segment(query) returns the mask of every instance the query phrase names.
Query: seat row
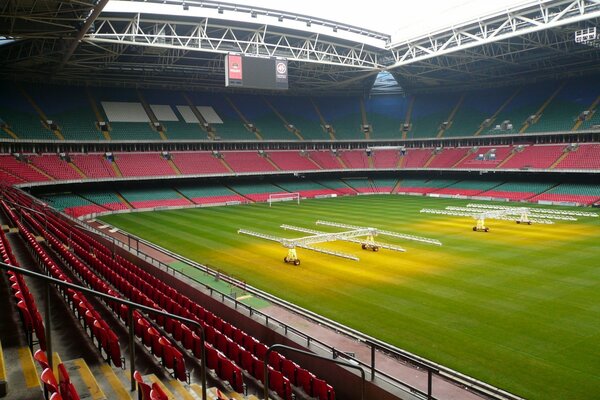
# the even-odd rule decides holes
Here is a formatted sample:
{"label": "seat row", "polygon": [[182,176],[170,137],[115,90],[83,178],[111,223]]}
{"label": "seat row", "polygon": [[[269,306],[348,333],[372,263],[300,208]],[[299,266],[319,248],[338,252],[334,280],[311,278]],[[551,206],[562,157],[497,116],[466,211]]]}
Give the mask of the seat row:
{"label": "seat row", "polygon": [[58,364],[57,368],[58,374],[58,382],[49,365],[46,353],[44,350],[39,350],[34,353],[34,358],[38,363],[43,371],[40,378],[43,384],[45,398],[52,400],[79,400],[80,397],[75,387],[71,381],[68,373],[63,363]]}
{"label": "seat row", "polygon": [[[131,300],[170,312],[197,321],[203,326],[206,336],[207,366],[215,371],[220,378],[229,382],[236,391],[243,390],[243,384],[241,367],[259,381],[264,382],[264,359],[268,346],[223,320],[131,262],[117,255],[113,255],[110,250],[85,232],[73,230],[66,222],[52,213],[47,214],[48,227],[59,239],[68,244],[75,254],[88,264],[92,270]],[[272,352],[269,361],[270,387],[284,398],[291,398],[291,384],[300,387],[308,394],[323,400],[333,399],[335,395],[331,386],[276,352]],[[180,323],[169,318],[156,318],[157,323],[198,358],[201,352],[201,344],[199,333]],[[158,341],[154,340],[155,349]]]}
{"label": "seat row", "polygon": [[[13,294],[21,319],[26,334],[28,345],[31,349],[35,343],[33,338],[34,332],[41,349],[46,349],[45,330],[41,314],[30,291],[24,280],[23,276],[14,272],[9,270],[7,272]],[[19,266],[10,246],[6,236],[2,230],[0,230],[0,258],[4,263],[16,266]],[[3,206],[7,204],[2,201]],[[7,209],[11,212],[13,210]]]}
{"label": "seat row", "polygon": [[[122,360],[118,343],[118,339],[116,335],[83,294],[72,289],[64,289],[59,286],[58,291],[70,306],[73,312],[79,319],[84,321],[86,330],[93,340],[95,339],[100,350],[103,350],[107,356],[116,366],[121,366]],[[39,244],[31,232],[23,223],[18,220],[12,210],[9,210],[14,223],[18,226],[21,235],[27,244],[31,252],[43,269],[53,277],[62,281],[72,283],[72,281],[49,255],[45,249]],[[38,223],[31,216],[28,212],[22,210],[21,213],[25,220],[41,229]],[[7,206],[4,202],[2,206]]]}

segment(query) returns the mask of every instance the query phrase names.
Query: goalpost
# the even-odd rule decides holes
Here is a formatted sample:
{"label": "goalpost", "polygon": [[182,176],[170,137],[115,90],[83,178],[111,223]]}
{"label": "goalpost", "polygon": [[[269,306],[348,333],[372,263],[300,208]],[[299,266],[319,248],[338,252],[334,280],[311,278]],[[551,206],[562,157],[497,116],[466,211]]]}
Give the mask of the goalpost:
{"label": "goalpost", "polygon": [[270,208],[274,202],[291,201],[296,201],[299,206],[300,202],[300,193],[296,192],[292,192],[294,193],[279,193],[269,194],[268,199],[268,203]]}

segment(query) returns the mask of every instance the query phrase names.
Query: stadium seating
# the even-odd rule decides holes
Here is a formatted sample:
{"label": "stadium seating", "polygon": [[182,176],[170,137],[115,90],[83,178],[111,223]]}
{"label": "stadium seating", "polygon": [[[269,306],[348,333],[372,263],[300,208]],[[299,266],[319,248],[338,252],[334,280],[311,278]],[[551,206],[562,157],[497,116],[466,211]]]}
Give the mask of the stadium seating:
{"label": "stadium seating", "polygon": [[94,204],[96,204],[108,210],[119,210],[128,209],[127,205],[122,202],[116,194],[112,192],[92,191],[84,191],[78,193],[81,197],[85,199]]}
{"label": "stadium seating", "polygon": [[315,181],[325,187],[333,190],[341,195],[353,195],[357,193],[357,191],[346,183],[339,179],[319,179]]}
{"label": "stadium seating", "polygon": [[7,174],[17,177],[27,182],[41,182],[51,180],[49,176],[45,175],[34,168],[26,162],[17,160],[13,155],[0,155],[0,169],[4,170]]}
{"label": "stadium seating", "polygon": [[561,155],[565,149],[565,145],[539,145],[537,146],[528,146],[524,147],[523,151],[518,152],[500,167],[503,169],[548,169]]}
{"label": "stadium seating", "polygon": [[444,130],[443,137],[471,136],[480,131],[485,120],[489,119],[492,124],[497,124],[499,119],[491,120],[493,116],[501,107],[506,101],[510,100],[511,96],[516,92],[517,88],[501,88],[492,90],[486,90],[484,95],[482,91],[473,91],[466,94],[462,104],[457,111],[449,127]]}
{"label": "stadium seating", "polygon": [[554,169],[600,169],[600,145],[596,144],[582,144],[574,151],[570,151],[566,157],[561,161],[558,164]]}
{"label": "stadium seating", "polygon": [[58,180],[77,180],[82,178],[75,169],[70,166],[66,161],[60,159],[58,155],[54,154],[43,154],[45,155],[31,156],[29,158],[32,164],[36,166],[38,169],[43,171],[48,175]]}
{"label": "stadium seating", "polygon": [[25,89],[40,108],[45,113],[47,118],[51,120],[58,126],[61,133],[65,140],[101,140],[104,138],[100,130],[96,125],[96,118],[85,93],[84,89],[77,87],[53,86],[37,86],[29,85]]}
{"label": "stadium seating", "polygon": [[319,169],[319,167],[313,162],[304,155],[297,151],[268,151],[269,158],[282,170],[287,171],[305,171]]}
{"label": "stadium seating", "polygon": [[234,172],[253,172],[274,171],[277,169],[256,151],[232,151],[224,153],[224,158],[228,165],[232,168]]}
{"label": "stadium seating", "polygon": [[267,201],[270,194],[279,193],[287,193],[287,191],[280,187],[267,183],[259,184],[261,183],[239,183],[237,184],[230,184],[229,187],[238,193],[242,195],[252,201],[258,202],[262,202]]}
{"label": "stadium seating", "polygon": [[107,211],[107,209],[99,205],[95,204],[80,196],[73,194],[57,194],[50,196],[46,196],[40,197],[54,208],[74,217],[79,217],[79,216]]}
{"label": "stadium seating", "polygon": [[91,153],[89,154],[71,154],[70,156],[73,163],[76,166],[85,174],[87,178],[95,179],[100,178],[113,178],[117,176],[109,161],[103,156],[105,154]]}
{"label": "stadium seating", "polygon": [[124,177],[165,176],[176,175],[175,171],[159,153],[115,153],[114,155],[116,164]]}
{"label": "stadium seating", "polygon": [[321,150],[319,151],[312,151],[308,152],[310,158],[323,169],[341,169],[343,168],[339,161],[334,156],[331,151],[327,150]]}
{"label": "stadium seating", "polygon": [[467,180],[469,181],[463,181],[457,182],[448,186],[435,191],[436,194],[455,195],[475,196],[480,194],[495,187],[500,185],[503,182],[491,180],[491,181]]}
{"label": "stadium seating", "polygon": [[400,193],[423,193],[423,194],[436,192],[440,189],[442,189],[456,183],[456,180],[438,179],[425,180],[419,179],[404,179],[400,181],[399,186],[397,190]]}
{"label": "stadium seating", "polygon": [[547,191],[536,196],[530,199],[530,201],[542,201],[561,202],[585,204],[587,205],[592,204],[600,200],[600,188],[598,185],[590,184],[580,184],[564,183],[556,186]]}
{"label": "stadium seating", "polygon": [[402,168],[423,168],[426,162],[432,157],[433,153],[433,149],[429,148],[424,149],[407,149],[406,154],[403,161],[401,161]]}
{"label": "stadium seating", "polygon": [[308,140],[318,140],[329,139],[329,136],[324,132],[314,107],[309,98],[298,96],[265,96],[265,100],[274,107],[281,116],[291,125],[298,129],[303,139]]}
{"label": "stadium seating", "polygon": [[511,152],[513,148],[506,146],[486,146],[482,147],[479,147],[472,153],[454,166],[457,168],[496,168]]}
{"label": "stadium seating", "polygon": [[215,174],[228,173],[228,170],[219,159],[209,152],[171,152],[172,159],[174,163],[181,172],[181,173],[186,175],[201,174]]}
{"label": "stadium seating", "polygon": [[379,169],[394,169],[398,166],[399,160],[399,150],[395,149],[391,150],[382,150],[378,149],[372,151],[371,155],[373,162],[374,168]]}
{"label": "stadium seating", "polygon": [[342,151],[338,152],[339,156],[346,167],[352,169],[365,169],[369,168],[369,161],[365,150],[354,150],[350,151]]}
{"label": "stadium seating", "polygon": [[231,202],[247,202],[247,199],[240,195],[223,186],[211,185],[213,186],[190,186],[182,187],[184,186],[177,187],[177,190],[196,204],[219,204]]}
{"label": "stadium seating", "polygon": [[532,197],[549,189],[556,184],[540,182],[506,182],[508,183],[503,183],[495,187],[480,194],[482,196],[506,199],[516,201],[520,201],[532,198]]}
{"label": "stadium seating", "polygon": [[276,185],[289,192],[295,193],[295,192],[299,193],[301,197],[306,198],[312,198],[320,196],[325,196],[339,193],[334,190],[330,189],[309,180],[294,180],[296,181],[290,181],[278,182],[278,184]]}
{"label": "stadium seating", "polygon": [[371,125],[373,132],[372,137],[376,139],[383,139],[387,138],[394,139],[398,139],[402,137],[402,133],[400,129],[408,108],[408,102],[405,97],[388,95],[386,96],[374,96],[366,100],[365,105],[368,123]]}
{"label": "stadium seating", "polygon": [[335,131],[335,138],[339,140],[348,139],[364,139],[365,137],[361,130],[362,123],[361,118],[360,103],[358,98],[354,97],[320,97],[314,99],[314,103],[323,117],[326,124],[331,125]]}
{"label": "stadium seating", "polygon": [[472,148],[443,148],[432,160],[429,164],[427,168],[444,168],[448,169],[453,167],[467,155],[467,152]]}
{"label": "stadium seating", "polygon": [[416,95],[411,116],[411,127],[407,134],[407,138],[417,138],[436,137],[441,126],[448,118],[458,101],[459,97],[453,94],[447,96],[429,95]]}
{"label": "stadium seating", "polygon": [[135,208],[150,208],[172,206],[182,206],[191,205],[192,203],[174,190],[165,188],[164,189],[158,188],[154,188],[150,189],[122,189],[120,192],[123,197]]}

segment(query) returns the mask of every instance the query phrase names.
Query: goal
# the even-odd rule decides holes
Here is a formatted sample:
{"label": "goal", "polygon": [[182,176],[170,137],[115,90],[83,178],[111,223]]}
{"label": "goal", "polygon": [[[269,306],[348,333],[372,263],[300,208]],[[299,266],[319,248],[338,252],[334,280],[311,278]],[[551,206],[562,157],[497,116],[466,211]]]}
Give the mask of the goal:
{"label": "goal", "polygon": [[300,193],[296,192],[292,193],[281,193],[269,194],[268,199],[268,203],[270,208],[274,202],[290,201],[294,201],[295,200],[299,205],[300,203]]}

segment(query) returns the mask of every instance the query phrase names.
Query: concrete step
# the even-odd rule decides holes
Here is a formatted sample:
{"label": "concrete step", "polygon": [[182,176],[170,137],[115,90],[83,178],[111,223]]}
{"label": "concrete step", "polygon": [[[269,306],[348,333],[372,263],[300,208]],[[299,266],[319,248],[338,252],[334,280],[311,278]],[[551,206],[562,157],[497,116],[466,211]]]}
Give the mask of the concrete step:
{"label": "concrete step", "polygon": [[70,377],[71,381],[75,387],[81,399],[100,400],[104,400],[108,398],[100,386],[90,368],[84,359],[80,358],[63,362],[64,365]]}
{"label": "concrete step", "polygon": [[3,356],[6,369],[6,387],[7,399],[16,400],[43,399],[43,394],[38,371],[36,368],[32,355],[28,347],[15,347],[3,348]]}

